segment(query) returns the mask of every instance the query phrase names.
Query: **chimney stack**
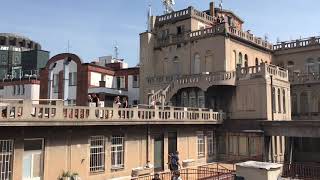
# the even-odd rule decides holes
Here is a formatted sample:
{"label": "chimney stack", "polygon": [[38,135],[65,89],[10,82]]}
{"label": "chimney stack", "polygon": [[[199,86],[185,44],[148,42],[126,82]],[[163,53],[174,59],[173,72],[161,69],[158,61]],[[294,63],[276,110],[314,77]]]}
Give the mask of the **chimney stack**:
{"label": "chimney stack", "polygon": [[214,0],[211,2],[210,3],[210,15],[214,17],[215,15],[215,5]]}

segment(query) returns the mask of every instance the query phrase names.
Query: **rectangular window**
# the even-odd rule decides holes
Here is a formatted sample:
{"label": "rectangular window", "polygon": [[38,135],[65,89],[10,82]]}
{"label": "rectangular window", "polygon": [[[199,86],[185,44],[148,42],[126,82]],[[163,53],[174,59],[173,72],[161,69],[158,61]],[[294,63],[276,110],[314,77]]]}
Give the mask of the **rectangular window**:
{"label": "rectangular window", "polygon": [[238,136],[229,136],[229,154],[232,155],[238,155],[238,145],[239,147],[238,140]]}
{"label": "rectangular window", "polygon": [[17,85],[17,93],[15,94],[20,95],[20,91],[21,93],[20,89],[20,85]]}
{"label": "rectangular window", "polygon": [[139,88],[139,79],[137,75],[135,75],[133,76],[133,80],[132,84],[133,88]]}
{"label": "rectangular window", "polygon": [[3,54],[1,55],[1,59],[0,63],[4,65],[5,64],[7,64],[7,56]]}
{"label": "rectangular window", "polygon": [[40,179],[43,175],[43,148],[44,142],[43,144],[43,139],[28,139],[24,140],[24,145],[23,164],[23,179],[32,179],[32,180],[36,179]]}
{"label": "rectangular window", "polygon": [[205,156],[205,142],[204,133],[202,131],[198,131],[200,132],[197,132],[197,138],[198,154],[198,158],[201,158]]}
{"label": "rectangular window", "polygon": [[214,153],[214,136],[213,131],[209,131],[207,136],[208,148],[208,155],[213,155]]}
{"label": "rectangular window", "polygon": [[17,86],[13,85],[13,96],[17,95],[16,94],[16,87]]}
{"label": "rectangular window", "polygon": [[220,134],[218,137],[218,144],[219,142],[218,146],[218,150],[219,154],[226,154],[226,135],[224,134]]}
{"label": "rectangular window", "polygon": [[77,82],[77,72],[70,72],[69,75],[69,86],[76,86]]}
{"label": "rectangular window", "polygon": [[12,179],[12,174],[13,156],[13,145],[14,141],[12,140],[0,140],[0,180],[8,180]]}
{"label": "rectangular window", "polygon": [[105,137],[103,136],[91,136],[89,142],[90,140],[90,172],[104,172],[105,170]]}
{"label": "rectangular window", "polygon": [[178,26],[177,29],[177,35],[181,35],[182,34],[184,30],[184,26]]}
{"label": "rectangular window", "polygon": [[248,137],[244,136],[240,136],[239,139],[239,155],[243,156],[247,156],[248,154]]}
{"label": "rectangular window", "polygon": [[125,87],[125,77],[123,76],[119,77],[117,77],[117,89],[124,89]]}
{"label": "rectangular window", "polygon": [[22,92],[21,94],[24,95],[25,93],[25,85],[21,85],[22,87],[21,86]]}
{"label": "rectangular window", "polygon": [[118,136],[112,136],[111,141],[111,162],[112,168],[123,168],[124,166],[124,136],[120,136],[122,135]]}
{"label": "rectangular window", "polygon": [[250,137],[250,155],[252,156],[256,156],[261,155],[262,149],[261,138],[259,137]]}
{"label": "rectangular window", "polygon": [[54,74],[53,77],[53,91],[54,93],[58,93],[58,92],[59,86],[58,88],[59,80],[59,74]]}

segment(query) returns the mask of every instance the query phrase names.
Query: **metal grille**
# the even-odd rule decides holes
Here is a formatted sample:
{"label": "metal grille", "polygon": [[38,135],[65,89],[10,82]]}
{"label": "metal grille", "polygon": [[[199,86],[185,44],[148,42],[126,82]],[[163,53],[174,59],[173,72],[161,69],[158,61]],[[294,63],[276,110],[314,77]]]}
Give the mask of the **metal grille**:
{"label": "metal grille", "polygon": [[111,141],[111,156],[112,168],[123,168],[124,166],[124,136],[112,136]]}
{"label": "metal grille", "polygon": [[197,137],[198,153],[198,157],[202,157],[205,156],[205,142],[204,135],[202,131],[198,132],[197,133]]}
{"label": "metal grille", "polygon": [[13,140],[0,140],[0,180],[8,180],[12,179],[12,169],[13,151]]}
{"label": "metal grille", "polygon": [[209,155],[213,155],[214,153],[214,138],[213,131],[209,131],[207,136],[208,144],[208,153]]}
{"label": "metal grille", "polygon": [[90,138],[90,172],[101,172],[105,170],[105,137],[103,136],[93,136],[91,137]]}

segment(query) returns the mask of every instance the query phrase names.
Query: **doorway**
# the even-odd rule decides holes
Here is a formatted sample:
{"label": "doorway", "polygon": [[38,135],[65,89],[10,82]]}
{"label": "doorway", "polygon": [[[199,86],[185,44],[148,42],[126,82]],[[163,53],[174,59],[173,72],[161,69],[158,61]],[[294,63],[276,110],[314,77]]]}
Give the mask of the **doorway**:
{"label": "doorway", "polygon": [[28,140],[24,140],[24,145],[23,164],[23,180],[42,180],[43,172],[43,139],[26,139]]}
{"label": "doorway", "polygon": [[164,155],[163,157],[164,151],[164,140],[163,135],[156,135],[154,138],[154,170],[155,172],[159,172],[164,170]]}
{"label": "doorway", "polygon": [[177,151],[177,132],[169,132],[168,135],[168,152],[169,154],[174,153]]}

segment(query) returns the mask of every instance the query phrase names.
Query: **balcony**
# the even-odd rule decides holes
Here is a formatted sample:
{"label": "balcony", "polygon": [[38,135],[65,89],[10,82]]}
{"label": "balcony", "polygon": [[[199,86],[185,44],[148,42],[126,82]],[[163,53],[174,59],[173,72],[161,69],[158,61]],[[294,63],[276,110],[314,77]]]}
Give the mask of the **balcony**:
{"label": "balcony", "polygon": [[157,107],[141,106],[130,108],[110,108],[98,107],[76,106],[65,106],[61,100],[38,100],[41,104],[32,104],[32,101],[22,100],[13,100],[9,101],[3,101],[0,106],[2,113],[0,117],[0,126],[79,126],[102,125],[128,125],[151,124],[221,124],[225,114],[221,112],[214,112],[210,109],[190,108],[168,107],[161,108]]}

